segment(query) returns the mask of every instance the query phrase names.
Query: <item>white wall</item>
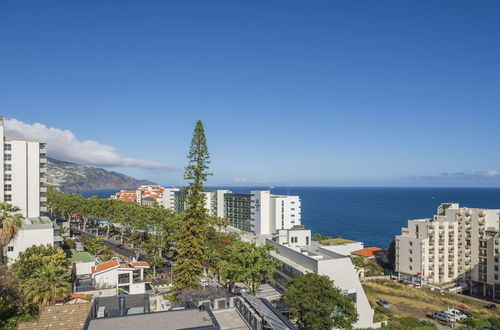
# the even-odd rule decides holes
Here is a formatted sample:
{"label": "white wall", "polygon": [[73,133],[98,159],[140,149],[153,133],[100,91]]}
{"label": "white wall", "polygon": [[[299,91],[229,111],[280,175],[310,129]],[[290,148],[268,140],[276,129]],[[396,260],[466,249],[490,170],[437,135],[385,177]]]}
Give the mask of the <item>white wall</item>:
{"label": "white wall", "polygon": [[262,235],[271,234],[274,232],[271,227],[270,218],[270,191],[251,191],[251,212],[254,212],[251,215],[251,222],[253,226],[253,231],[257,234],[264,234]]}
{"label": "white wall", "polygon": [[92,267],[95,266],[95,262],[87,262],[77,261],[79,262],[75,262],[75,275],[79,276],[80,275],[90,275],[92,271]]}
{"label": "white wall", "polygon": [[223,218],[224,216],[224,194],[228,193],[232,193],[231,192],[230,190],[217,190],[215,191],[217,200],[216,209],[216,216],[219,217]]}
{"label": "white wall", "polygon": [[40,216],[40,143],[32,141],[11,139],[13,140],[8,139],[4,142],[11,144],[11,152],[11,161],[6,161],[5,164],[11,164],[12,170],[6,172],[12,174],[12,181],[4,184],[12,184],[12,191],[4,193],[7,195],[9,194],[13,197],[10,203],[21,208],[21,214],[25,217],[36,217]]}
{"label": "white wall", "polygon": [[301,224],[301,207],[300,200],[299,196],[283,196],[271,195],[270,220],[271,230],[274,232],[279,229],[291,229],[293,226]]}
{"label": "white wall", "polygon": [[175,209],[175,192],[181,190],[178,188],[164,188],[164,191],[161,199],[160,200],[160,204],[161,204],[166,208],[173,210]]}
{"label": "white wall", "polygon": [[15,249],[12,251],[8,251],[6,254],[10,261],[17,259],[19,254],[28,248],[34,245],[53,245],[54,241],[54,230],[51,226],[50,228],[30,229],[21,229],[16,236],[8,245],[8,247],[12,247]]}

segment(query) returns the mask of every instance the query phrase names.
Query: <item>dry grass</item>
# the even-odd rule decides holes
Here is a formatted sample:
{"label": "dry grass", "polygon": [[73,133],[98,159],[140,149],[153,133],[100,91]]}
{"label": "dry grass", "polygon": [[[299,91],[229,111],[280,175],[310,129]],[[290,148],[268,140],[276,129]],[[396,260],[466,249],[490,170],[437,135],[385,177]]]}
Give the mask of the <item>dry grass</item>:
{"label": "dry grass", "polygon": [[492,311],[484,308],[484,303],[480,303],[465,297],[461,297],[444,293],[435,292],[423,289],[419,289],[394,282],[386,280],[375,280],[363,282],[363,286],[370,302],[375,306],[377,301],[382,298],[387,300],[391,305],[390,309],[392,313],[387,313],[384,317],[389,320],[393,316],[399,317],[410,316],[422,319],[429,313],[436,311],[441,311],[445,310],[449,307],[460,307],[472,313],[474,317],[479,319],[491,317],[499,317],[500,313],[496,311]]}

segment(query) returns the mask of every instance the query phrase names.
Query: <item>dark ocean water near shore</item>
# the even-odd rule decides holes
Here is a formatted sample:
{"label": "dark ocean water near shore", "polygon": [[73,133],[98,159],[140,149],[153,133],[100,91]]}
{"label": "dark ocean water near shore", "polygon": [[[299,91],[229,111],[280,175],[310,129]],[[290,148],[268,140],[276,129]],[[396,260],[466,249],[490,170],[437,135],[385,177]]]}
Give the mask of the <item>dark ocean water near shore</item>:
{"label": "dark ocean water near shore", "polygon": [[[364,242],[366,247],[371,246],[387,247],[396,234],[400,234],[400,228],[407,225],[407,220],[431,217],[436,211],[437,206],[442,202],[457,202],[464,206],[482,208],[500,208],[500,188],[426,188],[372,187],[278,187],[271,189],[273,194],[287,194],[300,196],[302,205],[302,223],[314,233],[318,232],[324,235],[339,236]],[[86,197],[97,195],[101,197],[107,197],[119,190],[91,190],[80,192]],[[253,189],[268,189],[264,187],[223,187],[237,193],[246,193]],[[210,191],[220,187],[210,187]]]}

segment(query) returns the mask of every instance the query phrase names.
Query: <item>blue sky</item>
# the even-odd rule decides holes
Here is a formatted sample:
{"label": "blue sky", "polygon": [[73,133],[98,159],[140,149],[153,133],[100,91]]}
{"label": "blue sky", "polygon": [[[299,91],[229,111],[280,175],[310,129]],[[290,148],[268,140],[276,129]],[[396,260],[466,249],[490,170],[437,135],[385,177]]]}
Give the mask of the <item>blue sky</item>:
{"label": "blue sky", "polygon": [[[47,147],[52,155],[108,168],[164,184],[180,184],[192,130],[197,119],[204,120],[212,162],[210,185],[396,185],[447,186],[500,186],[500,41],[499,1],[215,1],[11,1],[0,4],[0,112],[5,118],[18,120],[5,123],[14,133],[35,134],[54,142]],[[67,144],[59,131],[49,128],[72,131]]]}

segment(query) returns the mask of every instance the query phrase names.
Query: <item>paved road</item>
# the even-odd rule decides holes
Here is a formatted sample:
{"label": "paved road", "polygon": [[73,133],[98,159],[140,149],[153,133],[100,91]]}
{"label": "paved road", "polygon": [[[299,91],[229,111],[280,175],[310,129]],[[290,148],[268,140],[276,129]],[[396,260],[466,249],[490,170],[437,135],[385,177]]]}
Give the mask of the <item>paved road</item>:
{"label": "paved road", "polygon": [[[130,259],[135,258],[136,255],[134,250],[124,247],[120,247],[118,242],[111,240],[107,239],[109,240],[104,240],[104,244],[109,247],[110,247],[112,251],[125,257],[130,258]],[[78,233],[82,235],[83,236],[90,238],[95,238],[95,235],[75,228],[71,228],[74,233]],[[139,254],[139,260],[145,260],[146,253],[142,251]]]}

